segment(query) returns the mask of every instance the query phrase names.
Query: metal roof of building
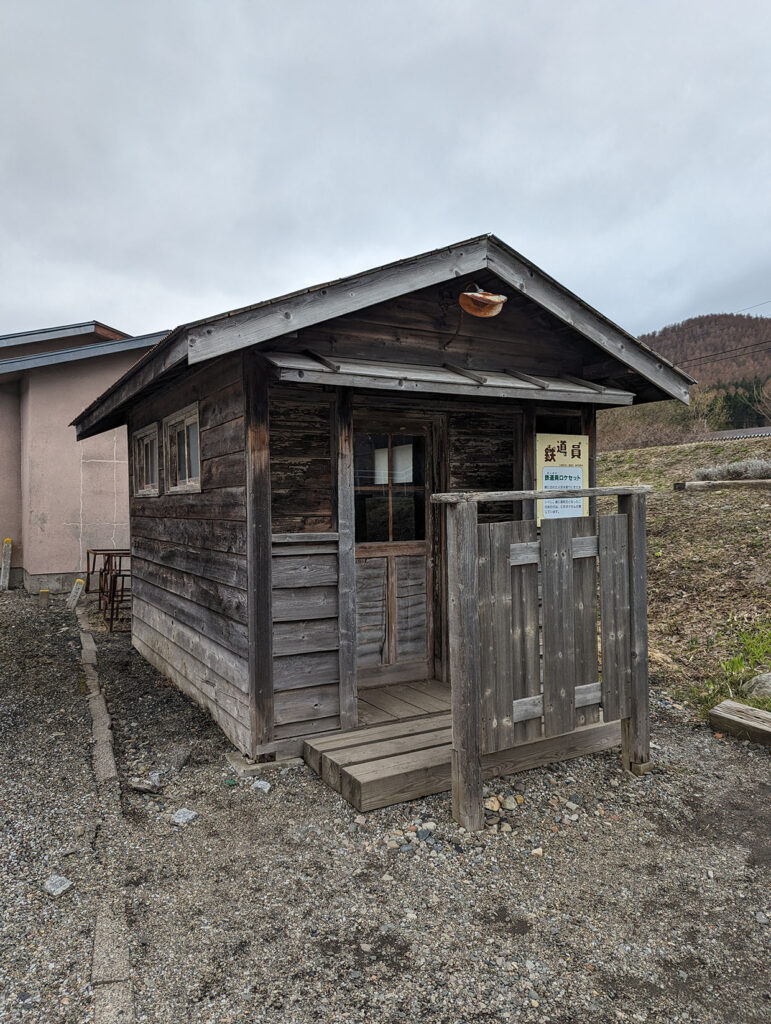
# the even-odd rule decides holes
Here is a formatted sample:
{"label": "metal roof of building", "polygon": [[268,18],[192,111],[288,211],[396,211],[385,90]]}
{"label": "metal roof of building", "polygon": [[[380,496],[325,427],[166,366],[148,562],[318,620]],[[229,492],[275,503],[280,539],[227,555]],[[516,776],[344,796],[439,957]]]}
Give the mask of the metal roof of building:
{"label": "metal roof of building", "polygon": [[131,337],[123,332],[96,321],[88,321],[86,322],[14,333],[0,335],[0,348],[16,347],[23,345],[63,339],[92,333],[107,337],[112,336],[113,340]]}
{"label": "metal roof of building", "polygon": [[127,351],[152,348],[169,333],[165,331],[151,334],[133,337],[128,336],[115,340],[109,340],[73,348],[39,352],[29,355],[0,359],[0,376],[40,367],[82,360]]}

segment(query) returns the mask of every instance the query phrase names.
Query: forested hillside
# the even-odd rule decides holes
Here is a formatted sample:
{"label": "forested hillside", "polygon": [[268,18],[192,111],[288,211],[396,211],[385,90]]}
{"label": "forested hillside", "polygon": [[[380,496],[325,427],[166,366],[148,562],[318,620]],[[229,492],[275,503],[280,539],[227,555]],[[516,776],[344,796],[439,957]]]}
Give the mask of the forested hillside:
{"label": "forested hillside", "polygon": [[666,326],[660,330],[641,336],[640,340],[691,374],[703,386],[720,383],[731,384],[758,379],[765,381],[771,374],[771,318],[738,314],[709,314],[688,319],[680,323]]}

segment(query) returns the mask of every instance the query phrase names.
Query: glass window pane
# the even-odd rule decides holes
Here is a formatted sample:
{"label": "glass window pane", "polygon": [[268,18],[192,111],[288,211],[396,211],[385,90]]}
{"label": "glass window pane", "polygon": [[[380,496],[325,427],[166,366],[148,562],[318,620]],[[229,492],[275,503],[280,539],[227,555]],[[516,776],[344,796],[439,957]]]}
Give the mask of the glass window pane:
{"label": "glass window pane", "polygon": [[389,525],[387,488],[380,491],[355,491],[355,539],[357,543],[370,542],[380,542],[389,540]]}
{"label": "glass window pane", "polygon": [[189,479],[198,479],[200,475],[199,464],[199,446],[198,423],[194,422],[187,425],[188,476]]}
{"label": "glass window pane", "polygon": [[158,482],[157,467],[157,438],[152,438],[149,447],[149,480],[151,486],[156,487]]}
{"label": "glass window pane", "polygon": [[175,427],[177,454],[177,479],[180,484],[186,482],[187,478],[187,466],[186,451],[185,432],[184,427]]}
{"label": "glass window pane", "polygon": [[176,486],[178,482],[177,471],[177,438],[176,431],[171,427],[169,427],[164,439],[168,445],[168,451],[165,457],[165,463],[168,469],[169,480],[167,482],[167,486],[172,487]]}
{"label": "glass window pane", "polygon": [[425,495],[423,490],[415,490],[394,488],[392,497],[393,515],[393,531],[392,540],[397,541],[425,540]]}
{"label": "glass window pane", "polygon": [[423,486],[425,482],[425,437],[421,435],[394,435],[392,442],[393,451],[392,464],[392,477],[393,483],[412,483],[416,485]]}
{"label": "glass window pane", "polygon": [[367,433],[356,433],[354,441],[354,478],[356,487],[388,484],[388,436],[384,435]]}

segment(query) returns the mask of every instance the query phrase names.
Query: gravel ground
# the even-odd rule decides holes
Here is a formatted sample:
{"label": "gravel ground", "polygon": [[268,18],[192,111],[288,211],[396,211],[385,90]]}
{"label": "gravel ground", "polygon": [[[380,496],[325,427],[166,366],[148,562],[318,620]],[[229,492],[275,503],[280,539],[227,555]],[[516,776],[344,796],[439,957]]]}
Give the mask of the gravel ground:
{"label": "gravel ground", "polygon": [[[90,757],[90,718],[79,661],[78,631],[74,616],[57,606],[42,612],[28,595],[16,591],[0,594],[0,854],[2,884],[0,891],[0,1017],[3,1022],[83,1022],[91,1020],[90,960],[96,897],[102,884],[101,867],[93,849],[99,814]],[[75,884],[63,895],[55,899],[43,892],[43,884],[53,875],[62,875]]]}
{"label": "gravel ground", "polygon": [[[662,695],[654,696],[654,773],[640,780],[625,774],[613,752],[495,781],[488,792],[507,806],[490,812],[488,832],[465,836],[451,821],[448,795],[360,815],[304,766],[267,769],[268,793],[235,777],[224,757],[229,746],[212,722],[132,651],[126,636],[97,635],[99,670],[113,718],[118,766],[124,785],[123,887],[131,931],[137,1020],[145,1022],[394,1022],[428,1018],[441,1022],[535,1021],[559,1024],[623,1021],[759,1024],[771,1018],[770,942],[771,774],[767,750],[718,737]],[[126,780],[158,771],[165,785],[161,795],[140,794],[127,787]],[[170,816],[183,807],[199,814],[187,827],[173,826]]]}
{"label": "gravel ground", "polygon": [[[267,768],[268,793],[235,777],[224,756],[230,747],[207,716],[171,687],[130,648],[128,637],[96,632],[100,675],[113,716],[125,819],[104,829],[90,767],[89,718],[78,660],[78,636],[74,616],[56,608],[42,613],[33,600],[17,592],[0,596],[0,704],[3,840],[0,1021],[91,1021],[89,962],[97,897],[116,884],[130,923],[137,1019],[148,1024],[345,1021],[535,1021],[555,1024],[624,1021],[760,1024],[771,1017],[770,959],[771,777],[768,751],[715,735],[661,695],[654,695],[654,774],[639,780],[625,774],[612,752],[497,781],[490,788],[489,830],[469,837],[452,824],[447,795],[360,815],[304,767]],[[158,771],[165,786],[159,795],[132,791],[128,779]],[[59,900],[43,894],[41,885],[55,872],[75,882]],[[176,827],[170,816],[183,807],[198,812],[191,825]]]}

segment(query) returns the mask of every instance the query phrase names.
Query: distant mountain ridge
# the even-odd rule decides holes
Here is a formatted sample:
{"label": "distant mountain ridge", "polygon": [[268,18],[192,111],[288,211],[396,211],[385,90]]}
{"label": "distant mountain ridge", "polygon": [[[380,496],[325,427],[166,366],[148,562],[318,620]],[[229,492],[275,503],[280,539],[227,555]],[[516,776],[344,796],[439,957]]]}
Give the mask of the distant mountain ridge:
{"label": "distant mountain ridge", "polygon": [[733,384],[758,378],[763,382],[771,376],[771,317],[736,314],[709,314],[691,318],[639,337],[642,341],[692,375],[702,385]]}

